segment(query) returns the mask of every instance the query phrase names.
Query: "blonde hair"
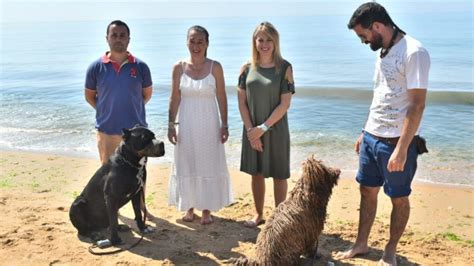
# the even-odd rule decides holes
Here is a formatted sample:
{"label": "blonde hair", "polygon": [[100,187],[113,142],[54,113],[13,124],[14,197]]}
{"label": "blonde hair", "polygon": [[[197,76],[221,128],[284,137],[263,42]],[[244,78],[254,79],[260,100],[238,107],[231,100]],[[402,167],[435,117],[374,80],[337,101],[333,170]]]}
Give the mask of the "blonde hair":
{"label": "blonde hair", "polygon": [[259,56],[256,46],[256,39],[258,34],[262,33],[269,37],[273,41],[274,47],[272,58],[275,65],[276,70],[277,74],[280,71],[284,61],[283,57],[281,55],[280,49],[279,34],[275,27],[269,22],[266,21],[259,24],[256,28],[253,34],[252,41],[252,54],[251,65],[255,68],[259,64],[259,60],[258,56]]}

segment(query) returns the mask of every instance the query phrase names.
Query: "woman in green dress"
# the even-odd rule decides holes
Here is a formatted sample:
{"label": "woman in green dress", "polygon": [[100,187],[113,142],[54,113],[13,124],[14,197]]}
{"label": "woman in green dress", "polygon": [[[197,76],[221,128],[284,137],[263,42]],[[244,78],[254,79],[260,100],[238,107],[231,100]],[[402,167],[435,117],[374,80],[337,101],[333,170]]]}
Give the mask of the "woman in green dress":
{"label": "woman in green dress", "polygon": [[252,42],[252,62],[242,65],[238,86],[238,98],[240,114],[244,125],[242,138],[241,171],[248,173],[252,176],[252,190],[256,214],[249,220],[244,223],[246,227],[255,227],[264,222],[263,212],[265,193],[265,178],[272,177],[274,182],[274,191],[275,207],[286,199],[287,189],[287,180],[290,176],[290,140],[287,115],[294,89],[294,82],[291,64],[282,58],[280,51],[279,36],[278,32],[270,22],[261,22],[254,31]]}

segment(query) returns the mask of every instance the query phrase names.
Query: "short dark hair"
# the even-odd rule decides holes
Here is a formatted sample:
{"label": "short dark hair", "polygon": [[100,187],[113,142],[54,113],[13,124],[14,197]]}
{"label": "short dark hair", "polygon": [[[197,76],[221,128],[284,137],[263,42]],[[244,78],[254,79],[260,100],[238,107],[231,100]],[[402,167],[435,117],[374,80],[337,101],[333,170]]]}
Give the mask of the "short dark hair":
{"label": "short dark hair", "polygon": [[360,24],[364,28],[369,28],[371,24],[375,22],[379,22],[387,26],[396,26],[383,6],[375,2],[367,2],[358,7],[354,12],[348,24],[348,29],[352,29]]}
{"label": "short dark hair", "polygon": [[114,25],[117,26],[122,26],[126,28],[127,30],[128,35],[130,35],[130,30],[127,24],[124,22],[120,20],[115,20],[111,22],[110,22],[108,26],[107,27],[106,33],[108,36],[110,26]]}

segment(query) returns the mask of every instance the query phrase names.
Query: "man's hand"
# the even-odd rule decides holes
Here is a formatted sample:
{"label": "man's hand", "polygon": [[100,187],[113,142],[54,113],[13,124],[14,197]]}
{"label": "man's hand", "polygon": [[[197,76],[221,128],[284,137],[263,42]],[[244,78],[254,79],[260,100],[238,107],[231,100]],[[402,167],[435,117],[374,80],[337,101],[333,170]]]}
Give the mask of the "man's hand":
{"label": "man's hand", "polygon": [[364,135],[362,132],[357,139],[355,144],[354,149],[357,154],[359,154],[360,149],[360,145],[362,142]]}
{"label": "man's hand", "polygon": [[404,166],[406,162],[407,156],[407,151],[401,151],[397,148],[396,147],[390,158],[388,162],[387,168],[389,172],[400,172],[404,170]]}

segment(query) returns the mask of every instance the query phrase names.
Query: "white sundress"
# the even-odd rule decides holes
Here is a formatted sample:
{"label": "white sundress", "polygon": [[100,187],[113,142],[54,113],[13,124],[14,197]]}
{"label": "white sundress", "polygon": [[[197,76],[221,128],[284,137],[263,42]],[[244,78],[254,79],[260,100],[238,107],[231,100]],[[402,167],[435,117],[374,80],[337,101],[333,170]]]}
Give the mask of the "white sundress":
{"label": "white sundress", "polygon": [[217,211],[232,202],[232,194],[229,174],[226,161],[224,144],[221,143],[220,134],[221,123],[216,96],[216,81],[212,73],[213,62],[211,62],[210,72],[205,78],[196,80],[187,75],[183,70],[180,80],[181,99],[179,108],[177,134],[178,141],[174,150],[174,159],[169,180],[169,205],[176,206],[181,212],[192,208],[203,210]]}

